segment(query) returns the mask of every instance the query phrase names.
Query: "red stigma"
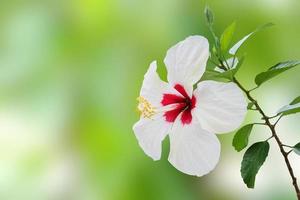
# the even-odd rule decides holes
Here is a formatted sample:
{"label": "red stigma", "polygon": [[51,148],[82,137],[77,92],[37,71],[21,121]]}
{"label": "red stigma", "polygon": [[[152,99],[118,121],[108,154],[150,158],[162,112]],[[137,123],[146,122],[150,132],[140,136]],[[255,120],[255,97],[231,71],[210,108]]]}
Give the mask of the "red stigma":
{"label": "red stigma", "polygon": [[181,121],[183,125],[186,124],[190,124],[192,121],[192,116],[191,112],[193,108],[194,108],[196,103],[196,99],[194,95],[190,98],[183,86],[177,83],[174,87],[182,96],[174,94],[164,94],[161,103],[164,106],[172,104],[176,105],[175,106],[172,110],[167,111],[163,114],[167,122],[174,122],[180,113],[182,113],[181,117]]}

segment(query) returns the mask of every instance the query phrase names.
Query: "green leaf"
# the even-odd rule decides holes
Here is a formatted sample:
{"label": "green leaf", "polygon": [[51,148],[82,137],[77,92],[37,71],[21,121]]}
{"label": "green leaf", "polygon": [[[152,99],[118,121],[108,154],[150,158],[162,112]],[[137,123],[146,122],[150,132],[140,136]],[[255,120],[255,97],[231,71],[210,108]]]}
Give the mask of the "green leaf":
{"label": "green leaf", "polygon": [[236,67],[233,69],[232,68],[233,76],[237,73],[244,61],[245,57],[244,54],[239,60]]}
{"label": "green leaf", "polygon": [[262,142],[258,142],[254,144],[249,148],[247,150],[244,155],[242,162],[241,171],[241,175],[245,184],[246,184],[248,188],[254,188],[256,175],[266,159],[268,155],[269,149],[269,144],[266,140]]}
{"label": "green leaf", "polygon": [[235,31],[236,26],[236,22],[233,22],[232,24],[227,27],[224,31],[221,36],[220,41],[221,50],[223,53],[226,52],[232,40],[233,35]]}
{"label": "green leaf", "polygon": [[212,10],[208,7],[210,6],[206,6],[204,10],[206,21],[210,27],[212,25],[214,20],[214,16]]}
{"label": "green leaf", "polygon": [[300,103],[300,96],[296,97],[290,104],[290,105],[294,105]]}
{"label": "green leaf", "polygon": [[229,51],[229,52],[231,55],[235,55],[241,46],[249,37],[258,32],[265,29],[265,28],[273,26],[275,24],[270,23],[266,23],[268,24],[265,24],[261,26],[260,26],[252,32],[244,37],[233,46]]}
{"label": "green leaf", "polygon": [[233,139],[232,145],[238,152],[245,148],[248,144],[248,142],[249,136],[252,130],[254,124],[248,124],[244,126],[237,131]]}
{"label": "green leaf", "polygon": [[297,154],[300,155],[300,142],[298,143],[293,147],[293,151]]}
{"label": "green leaf", "polygon": [[214,47],[213,45],[212,50],[212,54],[214,55],[218,55],[218,53],[215,45]]}
{"label": "green leaf", "polygon": [[281,62],[273,66],[266,71],[259,74],[255,77],[255,83],[259,86],[266,81],[280,74],[285,71],[290,69],[300,64],[300,61],[288,61],[284,62]]}
{"label": "green leaf", "polygon": [[280,109],[277,112],[277,114],[287,115],[294,114],[300,112],[300,96],[299,96],[293,100],[289,105],[284,106]]}
{"label": "green leaf", "polygon": [[[234,62],[232,57],[231,59],[232,59],[229,64],[236,65],[235,68],[232,68],[226,71],[225,71],[222,69],[219,70],[223,70],[223,72],[215,70],[216,66],[208,66],[206,69],[206,70],[201,79],[201,81],[206,80],[213,80],[223,82],[228,82],[232,81],[234,76],[237,72],[241,66],[244,60],[244,55],[239,61],[236,57]],[[237,61],[237,64],[233,64],[233,62],[236,63]],[[228,61],[230,60],[229,58]],[[233,66],[228,66],[231,67]],[[225,63],[224,64],[225,66]]]}
{"label": "green leaf", "polygon": [[294,114],[300,112],[300,103],[293,105],[287,105],[281,108],[277,113],[278,114],[283,114],[284,116],[287,115]]}
{"label": "green leaf", "polygon": [[222,72],[214,70],[215,66],[210,67],[206,70],[201,79],[202,81],[205,80],[213,80],[221,82],[228,82],[232,81],[234,76],[237,72],[242,64],[244,59],[244,57],[242,57],[240,61],[237,62],[236,67],[226,71],[225,71]]}
{"label": "green leaf", "polygon": [[231,81],[233,77],[233,70],[230,70],[226,71],[219,73],[219,76],[227,79]]}
{"label": "green leaf", "polygon": [[227,73],[229,72],[225,73],[226,72],[222,73],[212,70],[206,70],[202,77],[201,76],[201,81],[208,80],[213,80],[221,82],[230,82],[231,80],[231,74]]}

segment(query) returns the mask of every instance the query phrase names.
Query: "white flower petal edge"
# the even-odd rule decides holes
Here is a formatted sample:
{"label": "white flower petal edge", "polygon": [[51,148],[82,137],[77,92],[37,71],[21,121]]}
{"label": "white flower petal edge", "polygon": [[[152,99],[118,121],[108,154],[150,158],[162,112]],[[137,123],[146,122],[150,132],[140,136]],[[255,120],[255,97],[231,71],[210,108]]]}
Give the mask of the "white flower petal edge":
{"label": "white flower petal edge", "polygon": [[182,172],[190,175],[201,176],[207,174],[214,169],[217,164],[219,160],[220,154],[220,144],[218,139],[215,134],[210,133],[205,130],[201,128],[200,123],[193,119],[192,124],[186,125],[182,125],[179,120],[175,122],[171,130],[169,135],[170,139],[170,152],[168,160],[175,168]]}
{"label": "white flower petal edge", "polygon": [[217,133],[224,133],[232,131],[240,126],[244,119],[247,111],[247,104],[242,92],[235,83],[222,83],[214,81],[203,81],[198,84],[197,89],[193,92],[197,100],[196,106],[194,112],[202,127],[206,130],[210,132]]}
{"label": "white flower petal edge", "polygon": [[161,80],[159,76],[156,71],[157,69],[157,63],[158,62],[154,61],[150,64],[149,68],[144,76],[142,87],[140,91],[140,96],[146,99],[155,107],[157,108],[162,106],[160,102],[161,102],[164,93],[171,93],[181,95],[176,90],[167,83]]}
{"label": "white flower petal edge", "polygon": [[201,77],[205,71],[206,65],[209,55],[209,44],[206,38],[199,36],[190,36],[175,45],[168,50],[164,61],[166,65],[168,73],[168,81],[171,85],[180,84],[184,86],[189,94],[191,96],[193,86]]}
{"label": "white flower petal edge", "polygon": [[146,119],[144,118],[139,120],[133,127],[134,132],[136,137],[138,140],[140,146],[146,154],[154,160],[159,160],[161,156],[161,143],[167,134],[170,128],[171,128],[171,124],[165,122],[163,117],[161,114],[161,116],[155,119]]}

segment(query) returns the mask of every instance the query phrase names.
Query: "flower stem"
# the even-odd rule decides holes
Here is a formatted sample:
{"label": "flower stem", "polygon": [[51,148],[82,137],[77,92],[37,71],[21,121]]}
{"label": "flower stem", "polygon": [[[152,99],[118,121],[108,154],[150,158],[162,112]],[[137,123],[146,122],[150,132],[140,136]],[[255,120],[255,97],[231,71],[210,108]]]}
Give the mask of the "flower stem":
{"label": "flower stem", "polygon": [[292,183],[294,187],[295,191],[297,195],[297,199],[300,200],[300,191],[294,172],[292,168],[289,160],[288,155],[291,152],[286,152],[283,147],[283,145],[280,139],[277,134],[276,129],[275,131],[275,126],[279,120],[274,124],[271,124],[270,119],[271,118],[267,116],[262,109],[255,99],[250,95],[250,91],[246,90],[239,82],[234,76],[233,81],[233,82],[237,84],[240,89],[244,92],[249,100],[256,106],[257,110],[262,116],[262,117],[265,121],[266,124],[269,128],[279,147],[281,153],[283,157],[287,167],[292,180]]}

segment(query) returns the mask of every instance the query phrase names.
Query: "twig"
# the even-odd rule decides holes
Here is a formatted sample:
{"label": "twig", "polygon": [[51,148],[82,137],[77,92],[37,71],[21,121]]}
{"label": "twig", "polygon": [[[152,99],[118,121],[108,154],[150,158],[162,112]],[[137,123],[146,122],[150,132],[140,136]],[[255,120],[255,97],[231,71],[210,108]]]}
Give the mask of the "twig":
{"label": "twig", "polygon": [[268,125],[265,123],[254,123],[252,124],[259,125]]}
{"label": "twig", "polygon": [[234,76],[233,80],[246,95],[249,100],[253,102],[256,107],[258,111],[262,116],[262,117],[265,121],[266,125],[268,126],[271,131],[272,135],[275,139],[279,147],[281,153],[284,159],[290,175],[292,180],[292,183],[296,192],[298,200],[300,200],[300,191],[299,187],[297,183],[297,180],[295,176],[289,160],[288,157],[289,152],[286,152],[283,147],[283,145],[281,141],[276,132],[275,127],[276,123],[280,120],[278,120],[273,126],[270,121],[271,118],[266,116],[266,115],[255,99],[250,95],[250,92],[245,89],[238,81]]}
{"label": "twig", "polygon": [[283,144],[281,145],[285,147],[294,148],[292,146]]}
{"label": "twig", "polygon": [[276,126],[278,122],[279,122],[283,115],[281,115],[274,124],[274,126]]}
{"label": "twig", "polygon": [[294,150],[292,149],[288,151],[287,154],[288,155]]}
{"label": "twig", "polygon": [[259,87],[260,86],[257,86],[253,88],[247,91],[249,92],[249,93],[253,91]]}
{"label": "twig", "polygon": [[274,137],[273,135],[271,136],[267,139],[265,140],[267,141]]}
{"label": "twig", "polygon": [[279,114],[277,114],[275,115],[267,118],[271,119],[275,118],[279,116]]}

